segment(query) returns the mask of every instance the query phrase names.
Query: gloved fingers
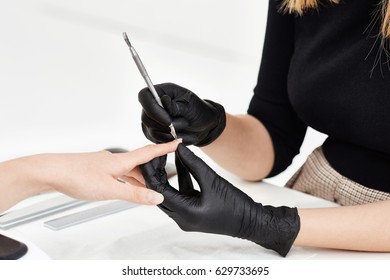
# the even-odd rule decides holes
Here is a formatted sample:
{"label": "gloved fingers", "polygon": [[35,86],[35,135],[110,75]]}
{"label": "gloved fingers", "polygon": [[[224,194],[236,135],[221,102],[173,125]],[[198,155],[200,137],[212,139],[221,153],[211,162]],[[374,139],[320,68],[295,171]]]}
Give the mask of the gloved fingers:
{"label": "gloved fingers", "polygon": [[190,150],[183,144],[179,144],[175,154],[177,154],[185,167],[192,175],[198,183],[202,191],[206,192],[210,190],[212,184],[218,175],[202,160],[198,157]]}
{"label": "gloved fingers", "polygon": [[179,157],[175,154],[175,162],[177,173],[178,178],[179,190],[182,194],[191,195],[192,195],[198,192],[195,190],[194,189],[190,174],[183,164],[182,163]]}
{"label": "gloved fingers", "polygon": [[147,163],[139,166],[144,177],[145,181],[147,187],[160,193],[164,196],[164,200],[160,205],[171,211],[175,212],[189,204],[185,202],[187,196],[181,193],[171,186],[169,184],[166,173],[165,168],[167,156],[158,157]]}
{"label": "gloved fingers", "polygon": [[173,212],[177,213],[177,215],[182,216],[183,214],[185,217],[188,213],[192,213],[193,211],[194,203],[198,198],[199,197],[189,196],[180,192],[171,186],[167,184],[164,188],[163,192],[161,193],[164,197],[164,201],[159,205],[163,206],[166,211]]}
{"label": "gloved fingers", "polygon": [[163,193],[166,185],[169,185],[165,168],[167,156],[165,155],[163,156],[157,157],[147,163],[140,165],[141,172],[145,180],[145,181],[147,188],[151,189],[160,193]]}
{"label": "gloved fingers", "polygon": [[190,105],[188,101],[189,98],[186,98],[186,96],[182,96],[177,98],[173,100],[170,96],[166,95],[163,95],[161,99],[163,106],[172,117],[177,117],[186,116]]}
{"label": "gloved fingers", "polygon": [[189,123],[186,119],[182,118],[176,118],[172,121],[176,131],[177,137],[182,139],[184,144],[187,145],[193,145],[199,142],[199,137],[200,133],[192,130]]}
{"label": "gloved fingers", "polygon": [[146,138],[153,142],[158,144],[162,143],[166,143],[171,141],[173,140],[173,136],[167,131],[168,132],[163,132],[159,130],[148,127],[146,125],[142,124],[142,130]]}
{"label": "gloved fingers", "polygon": [[173,83],[164,83],[160,84],[154,85],[157,92],[161,98],[165,95],[169,96],[172,100],[173,100],[184,95],[185,93],[189,91],[189,90]]}
{"label": "gloved fingers", "polygon": [[178,138],[182,139],[182,143],[185,145],[195,145],[199,142],[198,135],[197,135],[193,133],[178,133]]}
{"label": "gloved fingers", "polygon": [[[173,136],[171,135],[169,126],[163,126],[143,114],[142,117],[142,128],[143,132],[147,139],[148,139],[155,143],[165,143],[173,140]],[[176,132],[177,137],[183,139],[183,143],[187,145],[193,145],[199,141],[198,137],[198,133],[192,132],[188,132],[189,126],[188,121],[183,118],[178,118],[173,120],[173,124]]]}
{"label": "gloved fingers", "polygon": [[154,97],[148,88],[143,88],[139,93],[138,98],[143,108],[143,113],[147,114],[148,117],[161,124],[168,127],[172,120],[170,116],[164,108],[159,105]]}
{"label": "gloved fingers", "polygon": [[190,124],[188,120],[182,117],[178,117],[173,119],[173,124],[176,130],[179,131],[186,131],[190,129]]}
{"label": "gloved fingers", "polygon": [[164,129],[169,130],[167,127],[169,126],[159,119],[155,119],[152,117],[143,109],[141,113],[141,120],[146,126],[157,129]]}
{"label": "gloved fingers", "polygon": [[163,106],[170,115],[174,117],[177,115],[176,109],[174,104],[172,104],[172,100],[170,96],[166,95],[164,95],[161,97],[161,101],[163,105]]}

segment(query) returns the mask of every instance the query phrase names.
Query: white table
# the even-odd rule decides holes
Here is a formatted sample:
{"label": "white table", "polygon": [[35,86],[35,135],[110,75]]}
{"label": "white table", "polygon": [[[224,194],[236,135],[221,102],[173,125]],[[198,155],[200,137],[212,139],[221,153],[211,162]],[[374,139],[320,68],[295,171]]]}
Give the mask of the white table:
{"label": "white table", "polygon": [[[226,236],[182,231],[172,220],[156,207],[152,206],[140,206],[121,212],[64,229],[58,231],[54,231],[44,226],[42,222],[70,213],[93,207],[108,202],[98,202],[89,204],[29,223],[6,230],[5,234],[15,235],[35,245],[52,259],[124,259],[143,260],[154,259],[158,260],[215,259],[257,259],[278,260],[282,258],[274,252],[263,248],[251,242]],[[275,186],[265,183],[248,183],[228,174],[224,174],[227,179],[247,193],[257,201],[275,206],[284,205],[302,207],[338,207],[338,205],[312,196],[289,189]],[[390,259],[390,254],[384,253],[369,253],[299,247],[293,247],[286,259],[325,259],[329,260],[340,259]],[[41,254],[36,254],[38,259],[47,257]],[[171,180],[173,185],[177,184],[175,176]],[[34,257],[27,255],[28,259]]]}

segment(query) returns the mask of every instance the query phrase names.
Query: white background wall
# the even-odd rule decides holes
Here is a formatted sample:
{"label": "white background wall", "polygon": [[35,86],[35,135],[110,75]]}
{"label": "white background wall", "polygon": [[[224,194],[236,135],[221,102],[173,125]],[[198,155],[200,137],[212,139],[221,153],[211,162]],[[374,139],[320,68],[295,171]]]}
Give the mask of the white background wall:
{"label": "white background wall", "polygon": [[[30,154],[46,152],[72,152],[93,151],[115,146],[132,149],[148,143],[141,132],[140,121],[141,108],[136,95],[145,85],[122,38],[122,32],[126,31],[142,59],[154,83],[174,82],[190,89],[203,98],[207,98],[223,104],[229,113],[245,113],[255,85],[260,62],[266,19],[268,1],[262,0],[170,0],[166,1],[148,0],[112,0],[108,1],[88,0],[15,0],[2,2],[0,12],[0,161]],[[281,186],[303,161],[306,155],[323,140],[324,136],[311,130],[302,150],[302,154],[286,172],[269,181]]]}

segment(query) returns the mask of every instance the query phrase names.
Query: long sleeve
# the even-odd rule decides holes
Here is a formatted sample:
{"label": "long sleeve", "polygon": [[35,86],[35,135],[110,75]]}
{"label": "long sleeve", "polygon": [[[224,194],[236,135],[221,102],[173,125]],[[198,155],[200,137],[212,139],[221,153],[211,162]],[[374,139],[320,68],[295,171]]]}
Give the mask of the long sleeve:
{"label": "long sleeve", "polygon": [[254,94],[251,101],[247,113],[259,119],[267,129],[272,139],[274,149],[275,157],[274,165],[268,177],[275,176],[287,168],[298,153],[306,132],[307,127],[298,117],[291,105],[288,95],[287,85],[290,62],[294,51],[294,16],[281,14],[278,10],[281,1],[270,0],[269,5],[268,18],[262,58],[257,84],[254,90]]}

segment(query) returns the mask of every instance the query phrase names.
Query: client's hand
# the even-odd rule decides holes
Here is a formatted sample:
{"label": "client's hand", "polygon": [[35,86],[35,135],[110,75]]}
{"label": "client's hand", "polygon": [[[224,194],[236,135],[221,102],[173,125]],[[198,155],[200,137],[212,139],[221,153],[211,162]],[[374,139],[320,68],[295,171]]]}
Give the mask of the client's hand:
{"label": "client's hand", "polygon": [[[156,158],[145,165],[141,165],[141,169],[146,181],[146,186],[164,195],[164,201],[158,206],[185,231],[196,231],[227,235],[252,241],[266,248],[274,250],[284,257],[288,253],[300,229],[300,221],[296,208],[264,206],[255,202],[247,195],[214,172],[211,168],[181,143],[175,153],[181,163],[178,167],[179,185],[179,192],[169,185],[164,168],[166,161],[166,156]],[[201,192],[194,190],[190,175],[191,173],[200,186]]]}
{"label": "client's hand", "polygon": [[175,151],[179,141],[174,141],[164,144],[150,145],[125,153],[111,153],[107,151],[85,153],[63,154],[39,154],[15,159],[0,163],[0,213],[22,200],[38,193],[53,191],[57,191],[78,199],[89,200],[109,200],[113,199],[126,200],[137,203],[154,205],[162,202],[164,198],[161,194],[146,188],[144,179],[139,168],[140,164],[146,163],[156,157]]}

